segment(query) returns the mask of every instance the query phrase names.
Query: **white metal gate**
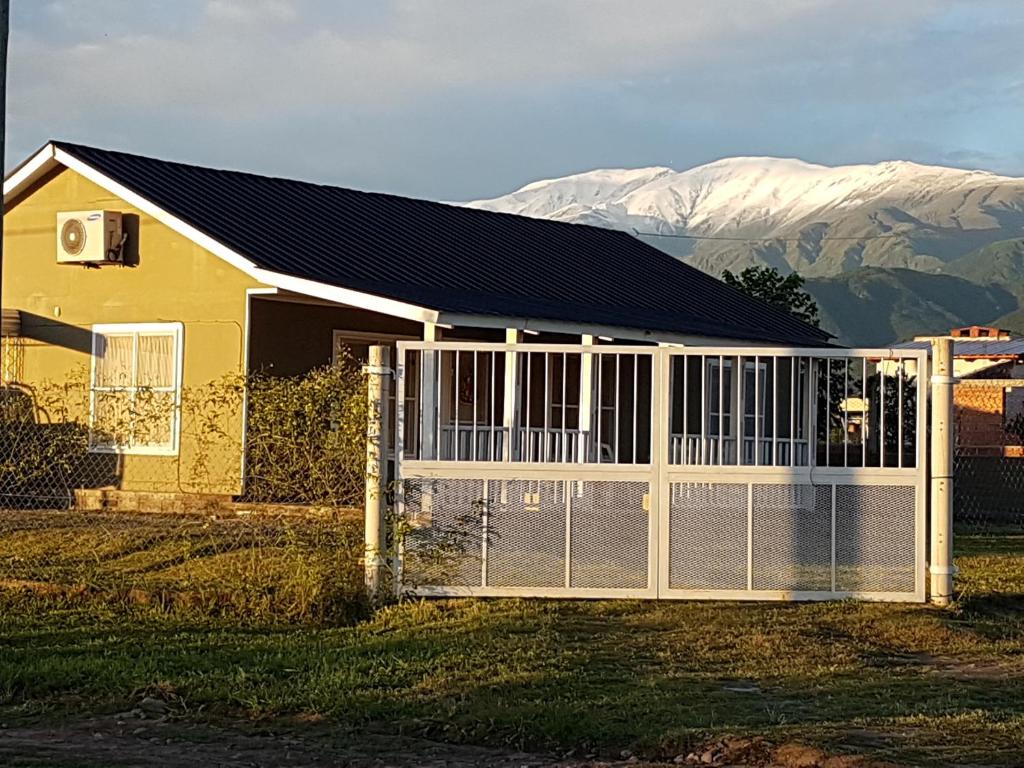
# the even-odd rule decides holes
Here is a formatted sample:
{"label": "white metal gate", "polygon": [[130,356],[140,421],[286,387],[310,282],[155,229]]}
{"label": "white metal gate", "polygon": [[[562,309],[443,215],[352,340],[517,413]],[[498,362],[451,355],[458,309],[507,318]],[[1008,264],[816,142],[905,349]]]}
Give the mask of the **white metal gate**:
{"label": "white metal gate", "polygon": [[926,352],[720,347],[716,348],[400,342],[397,365],[396,471],[400,516],[406,523],[401,565],[403,588],[425,595],[767,599],[834,599],[925,600]]}

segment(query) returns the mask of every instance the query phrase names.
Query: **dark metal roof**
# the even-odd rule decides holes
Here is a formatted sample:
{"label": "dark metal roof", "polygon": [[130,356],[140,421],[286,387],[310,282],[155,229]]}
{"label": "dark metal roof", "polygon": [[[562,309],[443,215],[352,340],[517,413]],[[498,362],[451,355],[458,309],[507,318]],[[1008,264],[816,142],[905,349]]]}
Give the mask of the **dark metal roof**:
{"label": "dark metal roof", "polygon": [[829,334],[796,320],[783,310],[751,298],[623,232],[498,213],[409,198],[182,164],[62,142],[53,144],[267,270],[402,301],[442,312],[551,320],[807,346],[827,345]]}
{"label": "dark metal roof", "polygon": [[[981,337],[973,338],[954,338],[954,357],[964,358],[973,357],[980,357],[1011,358],[1024,356],[1024,339],[1019,338],[1011,339],[993,339]],[[892,346],[897,349],[918,350],[930,350],[932,346],[931,340],[916,340],[899,343]]]}

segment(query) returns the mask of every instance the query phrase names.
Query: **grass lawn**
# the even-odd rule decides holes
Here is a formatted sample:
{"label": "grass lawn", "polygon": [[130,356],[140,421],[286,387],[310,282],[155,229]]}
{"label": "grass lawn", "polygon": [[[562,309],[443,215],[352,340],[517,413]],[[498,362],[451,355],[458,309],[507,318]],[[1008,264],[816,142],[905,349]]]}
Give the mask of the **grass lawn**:
{"label": "grass lawn", "polygon": [[747,604],[666,602],[473,600],[404,604],[379,611],[372,619],[352,627],[318,628],[232,624],[225,619],[189,619],[161,614],[148,606],[109,608],[10,598],[0,605],[0,717],[9,723],[122,710],[148,693],[164,696],[191,717],[210,720],[256,720],[267,726],[324,720],[342,727],[546,751],[589,750],[614,756],[626,748],[651,757],[672,757],[703,738],[720,734],[763,734],[774,740],[799,740],[886,757],[906,764],[1020,764],[1024,730],[1024,536],[958,537],[963,599],[948,612],[920,606],[849,603],[817,604]]}

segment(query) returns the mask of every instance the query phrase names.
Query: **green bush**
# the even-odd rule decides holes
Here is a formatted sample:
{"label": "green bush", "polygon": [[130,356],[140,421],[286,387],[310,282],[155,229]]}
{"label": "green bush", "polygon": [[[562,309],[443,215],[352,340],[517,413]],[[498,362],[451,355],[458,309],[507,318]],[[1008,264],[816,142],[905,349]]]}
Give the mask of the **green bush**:
{"label": "green bush", "polygon": [[356,363],[347,359],[343,364],[318,368],[298,377],[253,376],[249,378],[246,499],[262,502],[291,502],[335,506],[354,506],[362,503],[365,485],[367,411],[366,380]]}

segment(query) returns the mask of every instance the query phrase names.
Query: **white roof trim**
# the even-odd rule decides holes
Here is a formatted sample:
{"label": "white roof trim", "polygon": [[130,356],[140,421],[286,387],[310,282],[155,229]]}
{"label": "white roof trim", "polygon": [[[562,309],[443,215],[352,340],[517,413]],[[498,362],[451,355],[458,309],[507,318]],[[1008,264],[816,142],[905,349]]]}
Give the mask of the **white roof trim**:
{"label": "white roof trim", "polygon": [[302,278],[285,275],[254,267],[251,274],[254,278],[279,288],[312,297],[324,299],[336,303],[359,307],[377,312],[420,322],[436,322],[439,312],[399,301],[326,284]]}
{"label": "white roof trim", "polygon": [[561,334],[602,336],[622,340],[689,346],[772,346],[771,343],[724,337],[712,337],[626,327],[529,318],[514,318],[495,316],[449,313],[441,312],[437,321],[438,325],[486,328],[505,328],[525,331],[557,333]]}
{"label": "white roof trim", "polygon": [[48,144],[11,173],[4,181],[3,188],[4,202],[7,203],[9,199],[18,194],[26,187],[58,165],[54,155],[54,148],[53,144]]}
{"label": "white roof trim", "polygon": [[13,173],[4,183],[4,202],[59,164],[73,170],[253,278],[270,286],[333,302],[420,322],[436,322],[437,311],[378,296],[315,281],[286,275],[261,268],[242,255],[158,206],[148,199],[130,190],[79,159],[50,143]]}

